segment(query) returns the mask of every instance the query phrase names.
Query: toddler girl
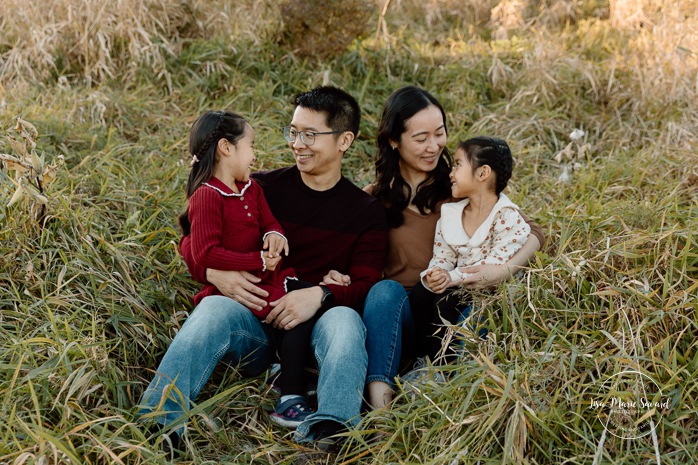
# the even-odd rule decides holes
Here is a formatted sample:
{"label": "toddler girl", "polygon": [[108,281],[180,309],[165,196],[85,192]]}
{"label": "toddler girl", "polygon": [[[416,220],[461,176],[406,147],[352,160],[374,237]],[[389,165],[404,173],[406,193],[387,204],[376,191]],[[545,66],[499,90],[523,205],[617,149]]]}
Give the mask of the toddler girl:
{"label": "toddler girl", "polygon": [[468,302],[468,296],[458,291],[462,280],[466,275],[460,269],[479,264],[504,264],[523,246],[531,230],[521,215],[517,206],[502,192],[511,176],[513,167],[513,159],[508,144],[499,138],[477,137],[460,143],[454,157],[453,167],[450,175],[452,196],[463,200],[442,205],[440,218],[436,227],[433,256],[427,269],[420,274],[421,279],[410,295],[410,302],[419,336],[418,350],[433,360],[441,348],[442,339],[445,334],[444,320],[454,325],[469,316],[471,307]]}

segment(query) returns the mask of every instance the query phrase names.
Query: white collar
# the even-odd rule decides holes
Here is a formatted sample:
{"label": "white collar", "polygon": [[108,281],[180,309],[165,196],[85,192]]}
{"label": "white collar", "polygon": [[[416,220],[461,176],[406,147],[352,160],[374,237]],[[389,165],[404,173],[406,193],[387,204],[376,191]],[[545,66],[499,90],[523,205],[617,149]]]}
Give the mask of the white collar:
{"label": "white collar", "polygon": [[511,201],[505,194],[500,193],[499,198],[486,219],[478,228],[473,236],[469,237],[466,233],[463,227],[462,218],[464,208],[469,204],[470,200],[467,198],[457,202],[446,203],[441,206],[441,216],[440,220],[442,233],[447,243],[455,245],[467,244],[470,246],[477,246],[483,243],[489,233],[492,222],[499,211],[505,208],[512,208],[518,210],[518,206]]}
{"label": "white collar", "polygon": [[244,195],[245,191],[251,186],[252,180],[250,179],[241,190],[240,193],[230,192],[226,192],[222,190],[222,189],[207,182],[202,184],[213,189],[220,193],[222,195],[228,197],[239,197]]}

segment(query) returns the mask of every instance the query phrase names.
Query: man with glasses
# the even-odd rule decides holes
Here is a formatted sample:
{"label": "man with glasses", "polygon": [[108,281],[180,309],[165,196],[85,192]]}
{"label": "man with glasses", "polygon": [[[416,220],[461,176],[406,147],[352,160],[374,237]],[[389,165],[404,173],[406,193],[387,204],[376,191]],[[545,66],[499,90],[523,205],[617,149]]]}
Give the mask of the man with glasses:
{"label": "man with glasses", "polygon": [[[195,280],[214,284],[226,298],[214,296],[203,299],[174,339],[141,403],[142,412],[156,410],[169,383],[176,387],[161,406],[165,413],[156,419],[164,427],[187,411],[220,359],[232,365],[240,364],[243,375],[255,376],[266,370],[275,359],[276,348],[271,327],[289,329],[320,314],[310,340],[318,364],[319,374],[317,391],[318,409],[297,428],[296,438],[299,442],[316,441],[321,450],[332,445],[331,435],[358,423],[367,364],[364,327],[359,313],[369,289],[380,279],[387,246],[386,214],[382,205],[341,175],[341,160],[359,132],[360,110],[355,99],[341,89],[325,86],[295,96],[296,107],[290,125],[282,130],[295,159],[295,166],[252,175],[262,187],[272,212],[282,226],[289,241],[290,253],[284,264],[295,269],[299,279],[318,284],[331,269],[352,277],[345,285],[320,285],[290,292],[272,305],[273,309],[263,325],[248,309],[264,307],[267,293],[256,285],[260,280],[248,272],[205,270],[195,265],[187,236],[182,239],[179,248]],[[170,437],[177,441],[182,430],[181,425]]]}

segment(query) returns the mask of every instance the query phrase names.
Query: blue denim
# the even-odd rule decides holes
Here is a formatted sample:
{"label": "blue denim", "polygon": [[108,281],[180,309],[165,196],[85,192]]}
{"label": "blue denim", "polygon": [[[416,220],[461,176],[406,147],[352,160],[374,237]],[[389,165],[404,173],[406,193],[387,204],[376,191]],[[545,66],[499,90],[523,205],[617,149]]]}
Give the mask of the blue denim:
{"label": "blue denim", "polygon": [[[276,349],[267,333],[271,327],[265,327],[246,307],[231,299],[221,296],[208,296],[201,301],[176,335],[161,362],[154,378],[144,393],[140,403],[138,416],[153,415],[159,424],[167,426],[181,419],[186,414],[218,363],[222,360],[233,365],[241,364],[241,374],[254,377],[267,369],[276,358]],[[301,442],[314,440],[312,425],[321,420],[329,419],[354,426],[358,423],[367,361],[365,346],[365,329],[358,314],[348,307],[336,307],[329,310],[317,321],[311,337],[311,343],[320,371],[317,393],[319,410],[298,427],[297,440]],[[175,429],[181,434],[184,428],[183,424]]]}
{"label": "blue denim", "polygon": [[365,347],[366,330],[358,313],[349,307],[334,307],[326,312],[316,323],[311,338],[311,344],[319,369],[319,376],[317,390],[318,409],[297,428],[294,438],[299,442],[308,442],[316,439],[316,432],[311,427],[322,420],[332,420],[355,428],[359,423],[368,358]]}
{"label": "blue denim", "polygon": [[371,288],[365,302],[363,318],[367,333],[366,346],[368,357],[367,382],[382,381],[393,387],[395,377],[399,371],[400,360],[403,355],[403,343],[414,338],[415,334],[414,322],[407,291],[398,282],[390,280],[381,280]]}

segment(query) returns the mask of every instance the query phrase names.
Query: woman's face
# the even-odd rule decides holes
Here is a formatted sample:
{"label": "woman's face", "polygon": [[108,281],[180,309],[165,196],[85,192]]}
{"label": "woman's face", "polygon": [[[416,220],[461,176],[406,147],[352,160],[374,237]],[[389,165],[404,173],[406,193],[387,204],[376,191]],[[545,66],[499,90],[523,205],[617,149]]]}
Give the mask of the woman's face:
{"label": "woman's face", "polygon": [[415,114],[405,122],[405,131],[400,136],[400,141],[389,141],[400,153],[400,170],[405,178],[409,179],[415,176],[419,178],[432,171],[437,165],[446,144],[446,128],[441,111],[436,105],[430,105]]}

